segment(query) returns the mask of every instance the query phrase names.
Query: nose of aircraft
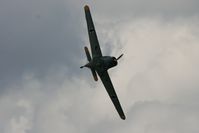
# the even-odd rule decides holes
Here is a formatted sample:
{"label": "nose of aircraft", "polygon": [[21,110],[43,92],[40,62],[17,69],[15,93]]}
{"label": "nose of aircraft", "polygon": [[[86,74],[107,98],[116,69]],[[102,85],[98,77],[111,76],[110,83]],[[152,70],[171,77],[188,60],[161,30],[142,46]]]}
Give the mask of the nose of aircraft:
{"label": "nose of aircraft", "polygon": [[114,57],[112,57],[114,61],[118,60]]}
{"label": "nose of aircraft", "polygon": [[115,66],[119,63],[117,63],[117,59],[114,57],[112,57],[114,66]]}

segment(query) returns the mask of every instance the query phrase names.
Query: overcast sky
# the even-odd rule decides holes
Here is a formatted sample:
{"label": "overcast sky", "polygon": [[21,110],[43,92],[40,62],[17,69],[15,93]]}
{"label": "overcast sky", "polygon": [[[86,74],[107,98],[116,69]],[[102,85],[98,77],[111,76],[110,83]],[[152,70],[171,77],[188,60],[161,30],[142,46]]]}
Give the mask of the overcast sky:
{"label": "overcast sky", "polygon": [[[126,0],[122,1],[106,0],[95,1],[87,0],[31,0],[27,1],[23,0],[0,0],[0,133],[7,133],[108,133],[112,132],[119,133],[186,133],[199,133],[199,115],[199,69],[199,0]],[[122,52],[124,55],[119,62],[118,66],[109,70],[111,78],[127,118],[125,121],[121,120],[114,108],[100,80],[96,82],[92,79],[90,71],[87,69],[80,70],[79,67],[87,62],[83,47],[89,45],[86,23],[83,8],[87,3],[90,7],[103,55],[119,56]]]}

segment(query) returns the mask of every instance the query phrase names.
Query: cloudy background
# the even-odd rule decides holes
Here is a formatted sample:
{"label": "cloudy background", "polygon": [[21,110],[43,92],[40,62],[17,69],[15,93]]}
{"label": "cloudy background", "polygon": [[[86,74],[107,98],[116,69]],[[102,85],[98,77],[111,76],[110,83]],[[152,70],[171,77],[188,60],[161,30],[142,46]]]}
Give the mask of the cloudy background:
{"label": "cloudy background", "polygon": [[[195,0],[123,0],[125,1],[103,0],[98,1],[80,0],[0,0],[0,133],[56,133],[108,133],[112,132],[119,133],[188,133],[199,133],[199,116],[199,81],[199,7],[199,1]],[[86,3],[90,5],[100,44],[104,55],[112,55],[117,56],[124,52],[124,56],[119,62],[118,66],[109,70],[111,78],[127,118],[125,121],[120,119],[111,102],[101,82],[94,82],[88,69],[80,70],[79,66],[85,64],[86,60],[83,47],[89,45],[87,30],[83,8]]]}

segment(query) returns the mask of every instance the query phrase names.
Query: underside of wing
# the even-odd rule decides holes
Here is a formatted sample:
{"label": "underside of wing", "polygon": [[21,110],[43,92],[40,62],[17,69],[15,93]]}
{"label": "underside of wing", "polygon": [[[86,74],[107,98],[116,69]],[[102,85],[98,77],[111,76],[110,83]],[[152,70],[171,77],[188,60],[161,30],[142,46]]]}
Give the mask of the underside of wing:
{"label": "underside of wing", "polygon": [[111,99],[117,111],[121,118],[121,119],[125,120],[125,118],[126,118],[124,114],[118,98],[113,86],[108,73],[107,71],[101,72],[97,71],[99,76],[101,79]]}
{"label": "underside of wing", "polygon": [[102,55],[98,40],[97,36],[93,22],[89,7],[87,5],[84,7],[86,20],[87,24],[89,39],[91,48],[92,56],[93,57],[101,57]]}

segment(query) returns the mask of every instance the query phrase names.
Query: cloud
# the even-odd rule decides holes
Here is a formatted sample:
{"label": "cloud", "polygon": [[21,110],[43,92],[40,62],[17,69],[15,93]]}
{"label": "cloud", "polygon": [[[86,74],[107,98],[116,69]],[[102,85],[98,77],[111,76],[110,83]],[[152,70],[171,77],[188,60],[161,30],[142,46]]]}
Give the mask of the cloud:
{"label": "cloud", "polygon": [[100,16],[104,16],[105,13],[108,18],[116,18],[116,19],[137,17],[144,16],[146,17],[151,16],[163,16],[168,19],[178,17],[188,17],[198,15],[198,8],[199,2],[194,0],[189,1],[185,0],[166,0],[168,1],[160,0],[152,0],[148,1],[144,0],[133,0],[117,1],[111,0],[107,2],[107,1],[102,0],[100,1],[94,1],[90,2],[92,6]]}
{"label": "cloud", "polygon": [[[95,83],[92,78],[89,71],[85,69],[85,75],[81,75],[77,77],[71,77],[67,74],[70,69],[64,68],[57,71],[49,71],[47,76],[42,80],[33,72],[24,73],[20,84],[10,86],[1,98],[0,103],[1,109],[0,114],[4,121],[0,122],[2,132],[31,133],[36,132],[40,133],[67,132],[119,132],[136,132],[140,133],[153,132],[198,132],[197,124],[199,120],[198,107],[198,84],[197,80],[199,75],[197,70],[199,63],[197,60],[198,54],[198,48],[197,44],[198,40],[198,27],[197,23],[198,19],[188,20],[174,20],[169,22],[165,22],[158,18],[154,19],[144,18],[134,20],[109,27],[105,25],[106,30],[101,27],[98,29],[99,36],[105,36],[109,39],[101,39],[102,48],[105,54],[118,55],[123,51],[124,57],[119,61],[119,65],[109,71],[118,96],[127,116],[127,120],[122,121],[115,110],[105,90],[100,82]],[[113,48],[109,54],[107,48],[109,44]]]}
{"label": "cloud", "polygon": [[[125,45],[122,49],[126,55],[128,65],[124,64],[121,64],[122,74],[127,75],[130,73],[132,78],[127,78],[131,80],[129,86],[133,86],[138,84],[143,86],[141,93],[150,86],[152,90],[147,91],[146,95],[149,95],[150,91],[158,93],[162,93],[164,95],[169,91],[169,93],[174,93],[174,91],[178,91],[177,93],[184,89],[188,91],[187,89],[193,89],[197,91],[196,86],[198,86],[197,81],[199,74],[197,70],[199,63],[196,59],[199,57],[198,53],[196,49],[199,49],[197,45],[198,39],[198,25],[192,23],[195,21],[190,21],[185,24],[181,24],[181,20],[177,20],[173,22],[167,23],[161,22],[161,20],[156,20],[158,21],[143,19],[145,20],[139,20],[133,24],[128,24],[127,23],[128,27],[121,27],[125,31],[120,33],[116,36],[122,36],[123,38],[120,42]],[[182,22],[185,23],[185,21]],[[116,50],[119,51],[119,49]],[[167,98],[170,99],[170,97]]]}
{"label": "cloud", "polygon": [[12,79],[13,82],[21,80],[21,75],[23,75],[23,72],[33,72],[38,74],[38,77],[41,77],[47,73],[52,69],[61,69],[63,65],[69,68],[73,67],[73,64],[78,63],[77,57],[81,56],[80,48],[82,48],[82,26],[83,17],[77,9],[73,2],[65,1],[61,0],[57,1],[50,1],[46,2],[45,0],[39,1],[24,1],[21,0],[17,1],[13,1],[12,3],[9,1],[1,1],[1,7],[0,11],[1,19],[2,20],[0,24],[1,30],[1,34],[0,38],[1,42],[0,49],[0,53],[1,67],[0,72],[1,74],[0,79],[1,84],[9,85]]}
{"label": "cloud", "polygon": [[152,133],[156,133],[161,132],[165,133],[170,132],[175,132],[173,133],[181,132],[185,133],[186,132],[191,132],[193,133],[198,132],[197,125],[199,119],[198,118],[198,108],[196,109],[193,107],[185,105],[175,104],[168,104],[153,101],[149,102],[139,102],[134,105],[130,112],[131,112],[130,116],[128,123],[132,123],[126,126],[121,130],[118,132],[126,132],[130,131],[132,132],[147,133],[145,132]]}
{"label": "cloud", "polygon": [[[0,87],[1,91],[0,100],[0,132],[7,133],[52,133],[57,132],[62,133],[69,132],[74,133],[81,132],[86,133],[97,132],[135,132],[139,133],[174,132],[187,132],[194,133],[198,132],[199,115],[198,94],[198,82],[199,74],[198,69],[199,65],[198,58],[198,41],[199,32],[198,21],[197,2],[193,1],[187,2],[181,0],[181,6],[178,6],[179,1],[170,1],[161,3],[154,0],[150,3],[142,1],[139,2],[135,1],[117,2],[110,8],[109,3],[101,1],[88,2],[91,6],[92,13],[99,39],[104,55],[112,55],[117,56],[124,52],[124,57],[121,58],[117,67],[110,69],[109,73],[127,117],[125,121],[120,120],[101,82],[94,82],[92,78],[89,70],[85,69],[80,71],[79,67],[82,63],[86,63],[83,46],[89,43],[83,11],[84,2],[74,1],[72,2],[59,0],[55,2],[51,1],[47,2],[43,0],[41,1],[27,2],[18,1],[11,5],[9,1],[1,2],[0,13],[2,17],[0,25],[1,29],[1,37],[0,54],[1,66]],[[136,16],[130,14],[135,11]],[[172,17],[166,20],[167,15]],[[127,10],[123,10],[125,6]]]}

